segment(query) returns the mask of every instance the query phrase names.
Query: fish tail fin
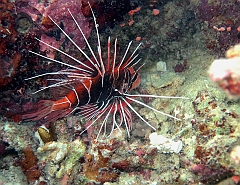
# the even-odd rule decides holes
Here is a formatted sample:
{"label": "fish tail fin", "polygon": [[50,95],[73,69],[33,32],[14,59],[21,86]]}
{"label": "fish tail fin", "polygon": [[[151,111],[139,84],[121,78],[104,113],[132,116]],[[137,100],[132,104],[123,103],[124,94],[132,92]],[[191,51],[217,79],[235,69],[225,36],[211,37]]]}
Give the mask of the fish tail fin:
{"label": "fish tail fin", "polygon": [[27,121],[44,121],[45,123],[48,122],[55,121],[59,118],[66,116],[72,112],[73,108],[64,109],[56,110],[52,109],[54,108],[54,101],[50,100],[40,100],[35,106],[34,104],[30,111],[30,112],[22,115],[22,120]]}
{"label": "fish tail fin", "polygon": [[28,106],[27,104],[27,109],[26,109],[28,113],[22,115],[22,120],[27,121],[42,121],[45,123],[53,121],[55,121],[59,118],[61,118],[71,114],[74,108],[71,108],[69,100],[68,102],[66,97],[57,101],[47,100],[42,100],[37,103],[38,104]]}
{"label": "fish tail fin", "polygon": [[40,101],[36,104],[32,106],[30,110],[27,111],[30,112],[22,115],[22,119],[26,121],[37,121],[42,119],[46,116],[52,112],[52,109],[54,102],[50,100],[42,100]]}

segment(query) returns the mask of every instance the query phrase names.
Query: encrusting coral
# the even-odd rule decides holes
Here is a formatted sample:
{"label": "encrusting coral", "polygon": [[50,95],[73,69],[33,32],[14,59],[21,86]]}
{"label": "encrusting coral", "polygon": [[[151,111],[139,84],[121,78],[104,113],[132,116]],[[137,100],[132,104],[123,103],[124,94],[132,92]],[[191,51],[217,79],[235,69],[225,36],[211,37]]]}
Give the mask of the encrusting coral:
{"label": "encrusting coral", "polygon": [[[43,171],[50,173],[52,177],[56,176],[56,178],[63,178],[64,174],[66,174],[70,176],[74,167],[78,162],[78,160],[82,157],[83,157],[85,150],[85,146],[84,146],[82,141],[78,139],[77,139],[72,142],[65,142],[67,143],[61,142],[49,142],[38,148],[37,151],[40,155],[39,159],[40,163],[45,164],[47,165],[43,168]],[[56,168],[51,165],[51,163],[54,164],[58,164]]]}
{"label": "encrusting coral", "polygon": [[35,181],[39,180],[39,178],[41,174],[41,170],[39,168],[38,163],[38,159],[32,150],[30,146],[27,147],[23,149],[23,151],[24,154],[21,160],[20,159],[20,164],[22,168],[22,169],[26,176],[29,183]]}

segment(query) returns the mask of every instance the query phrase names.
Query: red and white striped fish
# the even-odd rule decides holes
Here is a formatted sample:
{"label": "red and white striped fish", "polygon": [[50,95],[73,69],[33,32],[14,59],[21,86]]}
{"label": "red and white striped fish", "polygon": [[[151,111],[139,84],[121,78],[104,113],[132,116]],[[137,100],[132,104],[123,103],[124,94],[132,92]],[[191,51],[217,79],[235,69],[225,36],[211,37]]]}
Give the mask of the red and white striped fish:
{"label": "red and white striped fish", "polygon": [[53,88],[63,96],[56,101],[50,100],[42,100],[37,103],[35,112],[29,113],[22,116],[23,120],[28,121],[38,121],[43,120],[47,122],[56,120],[59,118],[67,116],[77,111],[87,120],[92,120],[92,122],[82,133],[92,126],[97,120],[102,119],[102,122],[98,133],[97,138],[103,129],[105,135],[107,124],[111,123],[111,125],[110,135],[114,129],[119,129],[122,124],[125,125],[129,138],[132,127],[132,117],[131,112],[137,115],[139,118],[153,129],[156,130],[153,126],[148,123],[134,108],[130,103],[134,102],[150,109],[156,112],[178,120],[178,118],[155,109],[140,101],[134,98],[140,97],[163,98],[185,98],[183,97],[175,97],[148,95],[138,94],[140,95],[132,95],[128,93],[140,85],[140,79],[139,70],[141,69],[142,65],[136,69],[135,68],[141,59],[137,59],[138,57],[137,51],[141,44],[139,44],[133,52],[129,54],[129,49],[132,43],[131,41],[127,47],[125,52],[120,61],[117,61],[117,39],[115,39],[113,55],[111,57],[110,42],[110,36],[108,40],[107,58],[105,61],[102,57],[101,43],[95,16],[92,10],[92,12],[98,41],[97,52],[95,53],[89,43],[78,23],[72,14],[68,9],[68,11],[82,35],[91,54],[89,57],[71,38],[51,17],[49,17],[52,21],[70,41],[86,58],[88,62],[83,62],[65,52],[46,43],[38,39],[38,41],[57,51],[76,62],[76,65],[72,65],[58,60],[52,59],[38,53],[32,51],[28,51],[41,57],[68,67],[67,69],[35,76],[28,79],[28,80],[52,74],[53,78],[47,79],[52,82],[49,86],[42,88],[34,93],[37,93],[46,89]]}

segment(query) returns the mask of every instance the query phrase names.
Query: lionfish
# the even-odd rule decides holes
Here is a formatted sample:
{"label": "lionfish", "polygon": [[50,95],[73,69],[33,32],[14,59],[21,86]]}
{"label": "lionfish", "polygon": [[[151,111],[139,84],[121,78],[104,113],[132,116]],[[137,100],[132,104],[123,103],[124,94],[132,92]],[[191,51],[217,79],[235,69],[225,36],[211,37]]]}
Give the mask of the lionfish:
{"label": "lionfish", "polygon": [[144,97],[153,98],[185,98],[183,97],[175,97],[141,94],[133,95],[129,94],[130,91],[136,88],[140,85],[140,78],[139,71],[143,65],[135,69],[136,65],[140,62],[141,58],[138,59],[137,51],[141,45],[141,43],[137,46],[133,52],[129,54],[129,51],[132,41],[127,45],[125,52],[120,61],[117,61],[117,39],[115,39],[114,46],[113,56],[111,56],[110,41],[110,37],[108,38],[107,59],[103,60],[98,24],[96,22],[96,18],[89,3],[89,5],[93,16],[94,26],[96,31],[97,41],[97,52],[95,53],[89,43],[81,28],[68,8],[68,11],[83,37],[90,52],[91,57],[87,55],[59,25],[50,17],[49,18],[79,51],[84,55],[88,62],[83,62],[72,56],[66,52],[55,47],[37,38],[36,39],[40,42],[62,54],[76,62],[76,65],[74,65],[50,58],[30,50],[29,52],[48,60],[61,64],[67,67],[66,69],[55,72],[45,73],[26,79],[27,80],[51,75],[53,77],[47,80],[52,82],[51,84],[33,93],[34,94],[47,89],[52,88],[57,91],[61,91],[65,93],[63,97],[55,101],[53,100],[41,100],[36,104],[37,109],[35,112],[26,114],[22,116],[23,120],[28,121],[36,121],[43,120],[47,122],[54,121],[59,118],[67,116],[77,111],[86,121],[93,120],[81,133],[82,134],[101,118],[101,125],[97,135],[97,139],[104,128],[104,135],[107,133],[107,123],[111,120],[111,125],[110,135],[116,128],[121,132],[120,127],[123,123],[125,125],[127,132],[129,138],[132,127],[132,116],[131,112],[135,113],[139,118],[154,130],[157,130],[153,126],[138,113],[130,103],[133,102],[150,109],[157,113],[179,120],[178,118],[160,111],[134,98]]}

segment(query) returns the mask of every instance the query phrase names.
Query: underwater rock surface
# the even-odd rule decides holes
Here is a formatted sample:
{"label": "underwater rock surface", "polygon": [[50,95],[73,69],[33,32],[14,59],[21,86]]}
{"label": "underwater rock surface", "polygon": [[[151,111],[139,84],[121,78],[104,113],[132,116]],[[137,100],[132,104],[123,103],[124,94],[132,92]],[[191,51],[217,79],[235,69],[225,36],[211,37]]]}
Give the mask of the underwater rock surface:
{"label": "underwater rock surface", "polygon": [[[8,111],[21,111],[21,102],[50,96],[46,94],[34,96],[30,93],[38,88],[37,84],[42,87],[46,82],[42,79],[38,79],[34,82],[18,82],[34,74],[41,74],[45,69],[49,71],[59,70],[60,66],[51,64],[47,61],[35,62],[34,68],[28,68],[24,62],[28,48],[32,47],[37,51],[41,50],[39,44],[31,38],[28,47],[22,50],[22,57],[16,69],[12,68],[18,74],[23,71],[25,76],[13,78],[3,85],[10,85],[2,89],[0,102],[1,110],[0,133],[1,148],[0,159],[0,184],[84,184],[88,185],[93,184],[115,185],[120,184],[190,184],[237,184],[240,175],[239,156],[239,148],[233,148],[239,144],[240,129],[239,124],[240,104],[238,99],[229,99],[225,93],[214,83],[210,79],[208,74],[209,66],[219,55],[219,50],[223,56],[226,50],[235,42],[227,43],[215,51],[215,44],[210,45],[205,39],[213,35],[218,38],[222,32],[211,30],[211,26],[206,28],[206,23],[199,14],[200,8],[207,11],[209,6],[216,8],[215,1],[208,1],[203,7],[203,1],[150,1],[130,1],[137,4],[139,8],[129,14],[124,15],[124,20],[116,23],[114,27],[107,27],[101,34],[100,38],[106,52],[107,39],[109,35],[113,38],[118,37],[119,50],[125,48],[129,41],[142,38],[132,44],[142,43],[139,53],[145,66],[140,70],[141,84],[133,93],[188,97],[190,99],[164,99],[142,98],[143,102],[163,112],[173,115],[180,120],[171,119],[139,105],[133,105],[137,111],[152,125],[157,129],[156,133],[175,142],[182,141],[182,149],[176,153],[165,153],[158,151],[157,147],[151,146],[149,136],[153,130],[136,116],[133,117],[133,129],[128,139],[124,125],[119,129],[114,130],[110,137],[101,137],[95,141],[101,123],[96,123],[93,128],[80,135],[83,129],[89,124],[78,115],[73,115],[60,119],[53,123],[46,124],[46,130],[41,130],[39,125],[33,122],[24,123]],[[221,24],[221,19],[213,13],[209,25],[217,23],[219,27],[229,23],[227,15],[223,15],[225,22]],[[26,35],[30,34],[28,27],[12,29]],[[226,2],[224,9],[232,7],[230,1],[218,1],[221,3]],[[91,44],[97,43],[93,33],[89,39]],[[159,61],[164,61],[164,70],[159,70]],[[11,23],[13,9],[9,8],[9,19]],[[35,35],[31,35],[27,39],[42,35],[34,31]],[[19,52],[13,40],[13,52]],[[152,9],[158,9],[160,14],[154,14]],[[11,39],[10,34],[0,38]],[[0,53],[2,58],[6,59],[5,54]],[[5,22],[1,19],[3,28]],[[1,7],[4,12],[6,7]],[[30,74],[29,69],[34,69]],[[232,20],[232,15],[228,18]]]}

